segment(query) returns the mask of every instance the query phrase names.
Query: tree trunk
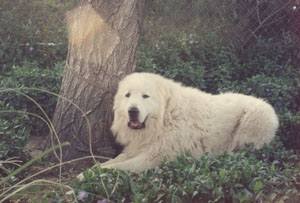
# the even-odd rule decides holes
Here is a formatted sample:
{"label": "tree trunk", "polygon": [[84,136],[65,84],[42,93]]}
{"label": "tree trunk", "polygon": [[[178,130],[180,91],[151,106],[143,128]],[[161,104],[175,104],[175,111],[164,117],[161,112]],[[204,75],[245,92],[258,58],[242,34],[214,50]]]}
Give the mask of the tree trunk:
{"label": "tree trunk", "polygon": [[[137,54],[137,47],[141,30],[141,26],[143,17],[144,0],[94,0],[89,4],[81,3],[79,7],[71,11],[67,15],[69,42],[67,63],[63,78],[60,95],[78,105],[86,115],[91,125],[91,140],[93,153],[97,155],[108,156],[113,156],[116,151],[113,139],[110,133],[110,128],[113,116],[112,110],[113,98],[118,82],[127,74],[135,70]],[[89,145],[89,131],[86,120],[82,113],[71,103],[63,99],[59,99],[54,113],[53,124],[57,132],[61,142],[68,141],[71,145],[63,149],[63,160],[69,160],[90,154]]]}

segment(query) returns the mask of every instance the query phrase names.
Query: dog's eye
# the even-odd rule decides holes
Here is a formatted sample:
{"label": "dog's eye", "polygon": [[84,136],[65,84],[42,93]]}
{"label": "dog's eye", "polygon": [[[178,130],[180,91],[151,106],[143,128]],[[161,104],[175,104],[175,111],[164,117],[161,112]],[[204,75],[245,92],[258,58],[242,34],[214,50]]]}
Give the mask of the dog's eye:
{"label": "dog's eye", "polygon": [[145,94],[141,97],[145,98],[149,98],[149,95]]}
{"label": "dog's eye", "polygon": [[128,98],[130,97],[130,93],[128,93],[124,96]]}

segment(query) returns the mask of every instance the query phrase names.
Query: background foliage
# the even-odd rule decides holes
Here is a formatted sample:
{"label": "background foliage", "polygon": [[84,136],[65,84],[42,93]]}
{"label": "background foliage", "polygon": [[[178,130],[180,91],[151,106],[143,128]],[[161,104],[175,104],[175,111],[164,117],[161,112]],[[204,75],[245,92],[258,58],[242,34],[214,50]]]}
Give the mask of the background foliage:
{"label": "background foliage", "polygon": [[65,60],[65,56],[67,49],[67,40],[64,17],[66,11],[70,9],[74,4],[75,1],[65,1],[65,3],[59,3],[55,0],[20,0],[16,1],[1,1],[0,10],[0,23],[1,27],[0,34],[0,72],[9,71],[12,65],[20,65],[24,64],[24,61],[36,62],[40,68],[44,68],[53,66],[55,62]]}

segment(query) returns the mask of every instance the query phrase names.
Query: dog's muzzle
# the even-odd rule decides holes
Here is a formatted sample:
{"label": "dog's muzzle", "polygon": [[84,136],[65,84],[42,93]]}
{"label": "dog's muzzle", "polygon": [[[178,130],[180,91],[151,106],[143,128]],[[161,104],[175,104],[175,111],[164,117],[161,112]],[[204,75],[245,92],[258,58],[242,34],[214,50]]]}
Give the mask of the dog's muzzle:
{"label": "dog's muzzle", "polygon": [[140,123],[138,118],[139,116],[139,109],[135,107],[131,107],[128,111],[129,118],[128,127],[129,127],[136,130],[139,129],[145,128],[145,123]]}

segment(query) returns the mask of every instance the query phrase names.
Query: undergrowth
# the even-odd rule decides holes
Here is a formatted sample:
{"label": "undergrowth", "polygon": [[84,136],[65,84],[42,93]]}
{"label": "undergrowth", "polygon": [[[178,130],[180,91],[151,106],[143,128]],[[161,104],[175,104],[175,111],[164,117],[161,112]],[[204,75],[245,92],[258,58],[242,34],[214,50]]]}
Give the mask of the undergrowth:
{"label": "undergrowth", "polygon": [[251,145],[242,153],[231,155],[227,153],[212,158],[207,153],[197,158],[192,158],[188,152],[184,155],[178,156],[177,160],[173,162],[165,161],[162,166],[155,169],[148,170],[140,174],[131,173],[127,171],[94,168],[90,171],[84,171],[85,178],[83,182],[74,179],[73,184],[76,189],[77,195],[83,202],[93,202],[107,200],[114,202],[279,202],[287,200],[300,200],[300,173],[299,156],[290,150],[286,150],[281,142],[277,140],[259,150],[251,151]]}

